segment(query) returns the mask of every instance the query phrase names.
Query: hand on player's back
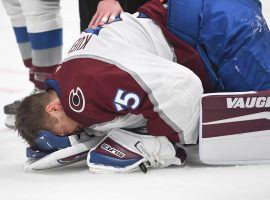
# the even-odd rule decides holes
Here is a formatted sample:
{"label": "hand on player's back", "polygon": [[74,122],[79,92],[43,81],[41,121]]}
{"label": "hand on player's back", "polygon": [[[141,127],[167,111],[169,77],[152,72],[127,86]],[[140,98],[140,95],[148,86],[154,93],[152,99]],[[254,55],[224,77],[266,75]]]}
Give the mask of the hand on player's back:
{"label": "hand on player's back", "polygon": [[109,23],[113,22],[117,15],[118,16],[123,11],[119,2],[115,0],[103,0],[101,1],[100,1],[97,7],[97,10],[95,14],[89,24],[89,27],[94,28],[98,27],[96,26],[101,26],[108,22]]}

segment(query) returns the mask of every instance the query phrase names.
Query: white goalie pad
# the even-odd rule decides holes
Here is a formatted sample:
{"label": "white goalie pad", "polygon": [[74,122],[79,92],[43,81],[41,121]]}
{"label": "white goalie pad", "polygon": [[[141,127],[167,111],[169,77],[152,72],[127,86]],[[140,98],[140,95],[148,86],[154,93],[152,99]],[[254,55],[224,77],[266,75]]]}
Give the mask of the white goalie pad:
{"label": "white goalie pad", "polygon": [[227,93],[219,93],[207,94],[202,97],[201,104],[201,119],[200,126],[199,149],[200,160],[204,163],[217,165],[252,164],[270,163],[270,91],[262,91],[258,92],[249,92]]}
{"label": "white goalie pad", "polygon": [[186,159],[186,155],[184,151],[180,152],[175,150],[174,146],[172,144],[166,137],[162,136],[158,137],[147,135],[141,135],[130,132],[125,130],[119,129],[115,129],[110,131],[106,137],[98,144],[90,150],[87,159],[87,163],[91,172],[98,173],[127,173],[142,169],[141,170],[146,174],[147,168],[161,168],[166,167],[170,165],[182,165]]}
{"label": "white goalie pad", "polygon": [[85,160],[90,149],[103,139],[103,137],[89,136],[86,134],[80,134],[81,137],[79,138],[75,135],[69,136],[69,140],[71,144],[71,146],[54,152],[47,155],[39,159],[30,159],[28,158],[24,165],[24,170],[26,171],[39,170],[49,169],[71,164],[82,160]]}

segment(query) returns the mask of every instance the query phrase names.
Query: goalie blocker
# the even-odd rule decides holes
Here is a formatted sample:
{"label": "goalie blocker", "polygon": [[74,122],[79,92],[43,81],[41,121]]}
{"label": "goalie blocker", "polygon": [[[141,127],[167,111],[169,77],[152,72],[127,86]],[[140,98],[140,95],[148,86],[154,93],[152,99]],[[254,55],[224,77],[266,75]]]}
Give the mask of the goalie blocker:
{"label": "goalie blocker", "polygon": [[229,164],[251,164],[270,163],[270,91],[262,91],[258,92],[223,93],[206,94],[202,97],[201,106],[201,120],[199,146],[199,150],[200,158],[203,163],[210,164],[224,165]]}

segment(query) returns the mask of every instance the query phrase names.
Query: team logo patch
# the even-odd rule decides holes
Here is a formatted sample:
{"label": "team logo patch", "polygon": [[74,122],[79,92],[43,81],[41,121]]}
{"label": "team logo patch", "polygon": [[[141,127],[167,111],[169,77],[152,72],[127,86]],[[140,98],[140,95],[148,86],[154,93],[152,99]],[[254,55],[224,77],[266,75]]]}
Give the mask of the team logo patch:
{"label": "team logo patch", "polygon": [[79,113],[83,111],[85,107],[85,99],[82,91],[80,87],[75,88],[77,89],[73,89],[70,91],[69,98],[69,105],[71,109],[75,112],[78,112]]}

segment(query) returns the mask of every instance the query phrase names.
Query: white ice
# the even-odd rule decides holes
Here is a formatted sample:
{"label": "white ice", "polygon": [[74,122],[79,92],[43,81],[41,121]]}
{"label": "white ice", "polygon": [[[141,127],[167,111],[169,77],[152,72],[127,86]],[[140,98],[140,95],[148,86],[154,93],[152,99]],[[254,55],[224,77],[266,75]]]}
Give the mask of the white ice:
{"label": "white ice", "polygon": [[[225,167],[212,167],[200,165],[197,161],[193,161],[193,155],[185,167],[179,167],[156,170],[150,170],[146,175],[140,172],[123,175],[107,175],[91,174],[88,170],[85,164],[78,164],[58,169],[32,173],[27,173],[23,171],[23,164],[26,158],[25,153],[26,144],[18,137],[16,132],[5,127],[4,123],[5,117],[1,110],[0,113],[0,200],[26,200],[37,199],[41,200],[54,199],[75,199],[79,200],[88,199],[111,199],[124,200],[153,199],[157,200],[172,199],[187,200],[191,199],[208,200],[221,200],[225,199],[234,200],[270,200],[270,165],[235,166]],[[16,99],[25,96],[32,89],[32,85],[27,81],[27,71],[23,66],[20,56],[10,24],[9,19],[6,15],[2,5],[0,2],[0,95],[0,108]],[[64,23],[64,47],[65,51],[70,47],[79,33],[79,28],[78,5],[77,1],[62,1],[62,12]],[[270,22],[270,0],[262,0],[263,4],[264,12],[268,22]]]}

